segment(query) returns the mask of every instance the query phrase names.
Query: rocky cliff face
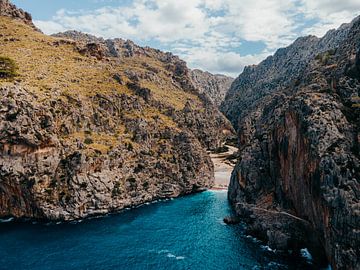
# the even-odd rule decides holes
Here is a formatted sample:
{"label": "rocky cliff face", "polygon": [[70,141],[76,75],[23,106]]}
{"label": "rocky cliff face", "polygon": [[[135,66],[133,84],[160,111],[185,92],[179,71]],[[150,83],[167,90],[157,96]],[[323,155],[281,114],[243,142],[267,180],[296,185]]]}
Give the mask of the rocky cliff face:
{"label": "rocky cliff face", "polygon": [[238,127],[238,120],[249,114],[249,112],[254,111],[263,98],[271,94],[281,90],[287,87],[292,87],[297,84],[303,77],[303,73],[309,62],[316,57],[319,53],[324,52],[337,47],[344,41],[351,27],[351,24],[344,24],[339,29],[329,31],[324,37],[320,39],[314,36],[299,37],[294,43],[288,47],[279,49],[273,56],[270,56],[258,65],[245,67],[244,71],[235,80],[227,94],[224,102],[221,107],[221,111],[227,116],[236,128]]}
{"label": "rocky cliff face", "polygon": [[196,69],[191,71],[191,78],[196,88],[200,89],[200,93],[205,93],[214,104],[219,107],[222,102],[224,101],[226,93],[228,92],[234,79],[225,75],[213,74]]}
{"label": "rocky cliff face", "polygon": [[[192,83],[185,63],[176,56],[149,48],[142,48],[129,41],[119,40],[105,40],[75,32],[68,32],[52,38],[34,30],[30,23],[13,17],[12,13],[0,17],[1,32],[0,49],[2,55],[13,60],[18,67],[16,78],[0,78],[0,217],[14,216],[56,220],[72,220],[119,210],[157,199],[177,196],[199,191],[213,185],[213,166],[206,150],[218,148],[233,131],[231,125],[205,96],[201,95]],[[18,10],[13,14],[23,14]],[[7,1],[1,1],[12,7]]]}
{"label": "rocky cliff face", "polygon": [[299,249],[307,246],[318,262],[327,258],[334,269],[360,269],[360,202],[359,110],[360,72],[360,19],[358,18],[351,23],[329,32],[321,39],[312,36],[299,39],[287,48],[280,50],[257,66],[248,67],[236,80],[226,98],[223,110],[237,127],[240,141],[240,158],[232,176],[228,195],[236,210],[248,223],[248,230],[269,243],[271,247],[278,249]]}

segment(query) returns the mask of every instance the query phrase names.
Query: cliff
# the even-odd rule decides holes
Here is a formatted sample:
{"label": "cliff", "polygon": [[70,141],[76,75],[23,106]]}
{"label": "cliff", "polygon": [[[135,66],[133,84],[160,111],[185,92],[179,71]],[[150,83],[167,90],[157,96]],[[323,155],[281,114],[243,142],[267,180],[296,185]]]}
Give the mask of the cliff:
{"label": "cliff", "polygon": [[34,218],[56,220],[72,220],[119,210],[161,198],[173,197],[203,190],[213,185],[213,166],[206,150],[219,148],[233,131],[231,125],[210,101],[194,87],[185,62],[170,53],[138,46],[132,42],[119,39],[105,40],[73,31],[50,37],[35,30],[31,22],[31,17],[6,1],[1,1],[1,6],[11,7],[0,17],[1,36],[0,43],[0,96],[0,217]]}
{"label": "cliff", "polygon": [[316,263],[330,262],[334,269],[360,269],[360,206],[359,202],[360,190],[359,120],[360,68],[360,19],[356,18],[352,23],[343,25],[337,30],[331,30],[321,39],[311,36],[298,39],[289,47],[281,49],[258,65],[249,67],[236,79],[226,97],[222,109],[237,128],[240,145],[240,158],[232,174],[228,195],[236,210],[248,223],[248,231],[267,242],[272,248],[298,250],[307,246],[314,257]]}
{"label": "cliff", "polygon": [[190,76],[191,74],[191,79],[197,89],[199,89],[200,93],[205,93],[214,104],[219,107],[224,100],[226,94],[230,88],[232,83],[234,80],[233,78],[223,75],[217,74],[213,74],[196,69],[191,71]]}

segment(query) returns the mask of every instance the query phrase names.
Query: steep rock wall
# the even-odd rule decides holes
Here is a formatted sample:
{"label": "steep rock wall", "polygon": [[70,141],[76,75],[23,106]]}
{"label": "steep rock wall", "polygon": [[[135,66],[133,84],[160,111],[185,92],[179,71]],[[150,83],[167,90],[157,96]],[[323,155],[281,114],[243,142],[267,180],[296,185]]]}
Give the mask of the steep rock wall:
{"label": "steep rock wall", "polygon": [[[326,35],[326,40],[337,41],[326,45],[334,48],[323,51],[306,61],[303,70],[294,77],[290,76],[284,81],[275,81],[278,85],[272,90],[262,94],[251,101],[254,105],[240,112],[237,120],[240,145],[240,159],[232,175],[228,196],[236,210],[248,223],[248,230],[269,243],[272,248],[298,250],[305,247],[309,248],[317,263],[321,264],[327,259],[334,269],[358,269],[360,265],[359,232],[360,225],[359,198],[360,185],[359,140],[359,111],[358,100],[360,85],[358,69],[360,20],[356,19],[352,23]],[[242,94],[251,99],[251,93],[257,89],[250,88],[235,94],[241,98]],[[252,73],[257,73],[264,63],[258,67],[252,67]],[[333,33],[342,38],[341,42],[336,38],[328,38]],[[242,80],[240,75],[238,79],[241,85]],[[286,83],[296,79],[293,84]]]}

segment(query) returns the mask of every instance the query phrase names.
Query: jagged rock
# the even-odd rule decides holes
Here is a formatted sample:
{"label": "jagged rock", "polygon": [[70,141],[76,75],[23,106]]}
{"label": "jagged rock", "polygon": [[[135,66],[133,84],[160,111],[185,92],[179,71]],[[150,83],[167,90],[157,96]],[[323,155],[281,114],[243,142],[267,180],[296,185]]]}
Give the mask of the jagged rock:
{"label": "jagged rock", "polygon": [[[55,99],[40,105],[26,90],[16,87],[0,88],[1,95],[5,97],[1,102],[1,108],[7,108],[7,113],[2,114],[0,120],[0,149],[1,153],[0,166],[0,216],[30,217],[67,220],[76,219],[117,210],[160,198],[177,196],[193,192],[212,185],[213,177],[213,166],[206,152],[192,134],[186,131],[178,132],[172,128],[161,131],[156,125],[145,120],[121,119],[112,119],[119,123],[125,121],[126,128],[133,134],[133,143],[136,147],[124,142],[119,137],[119,143],[105,153],[89,148],[85,139],[80,143],[72,143],[57,133],[56,122],[65,122],[70,129],[76,129],[76,123],[55,113],[48,112],[48,107]],[[81,103],[76,106],[67,106],[72,115],[79,117],[87,125],[95,125],[104,130],[112,128],[103,120],[97,122],[88,115],[102,114],[102,119],[106,119],[106,114],[112,115],[112,108],[108,107],[105,111],[98,107],[93,107],[92,111],[82,109],[85,105]],[[131,97],[121,96],[114,96],[110,99],[115,103],[121,103]],[[103,97],[99,96],[93,102],[102,102]],[[156,153],[152,148],[157,145],[161,146]],[[8,117],[16,111],[16,116]],[[61,108],[64,104],[55,105]]]}
{"label": "jagged rock", "polygon": [[224,217],[223,221],[225,222],[223,223],[230,224],[236,224],[240,223],[241,220],[240,219],[238,216],[226,216],[228,217]]}
{"label": "jagged rock", "polygon": [[38,31],[40,31],[40,30],[36,28],[32,21],[32,17],[29,13],[24,11],[21,9],[19,9],[8,0],[0,0],[0,16],[5,16],[9,17],[22,21],[28,25],[29,25]]}
{"label": "jagged rock", "polygon": [[[174,55],[119,39],[107,40],[73,31],[51,37],[36,33],[27,26],[0,16],[0,24],[10,25],[2,30],[3,39],[15,39],[12,43],[4,41],[0,43],[2,54],[9,55],[18,65],[19,81],[0,81],[0,217],[37,218],[55,220],[72,220],[116,211],[158,199],[183,195],[204,190],[214,184],[213,166],[207,150],[219,148],[233,132],[231,124],[192,84],[186,63]],[[26,58],[31,55],[32,69],[28,69],[28,61],[23,54],[18,53],[22,48],[19,39],[27,42]],[[19,10],[5,15],[18,19]],[[14,33],[11,29],[12,23],[22,31]]]}
{"label": "jagged rock", "polygon": [[191,78],[195,86],[195,87],[199,89],[200,93],[205,93],[209,98],[216,106],[220,106],[220,105],[224,100],[226,94],[230,88],[232,83],[234,80],[233,78],[218,74],[214,75],[208,72],[204,72],[200,70],[196,69],[191,71]]}
{"label": "jagged rock", "polygon": [[360,111],[354,99],[360,95],[360,82],[356,76],[350,76],[348,71],[356,69],[360,36],[360,19],[356,18],[353,22],[329,32],[321,39],[312,36],[299,39],[287,48],[281,49],[258,65],[246,68],[242,74],[236,79],[223,104],[223,110],[237,127],[240,143],[240,157],[231,178],[228,195],[238,214],[248,222],[248,231],[268,242],[271,247],[286,249],[291,248],[297,250],[304,247],[308,247],[316,261],[321,262],[327,259],[334,269],[360,269],[360,240],[359,236],[360,222],[359,200],[360,184],[360,165],[358,133]]}

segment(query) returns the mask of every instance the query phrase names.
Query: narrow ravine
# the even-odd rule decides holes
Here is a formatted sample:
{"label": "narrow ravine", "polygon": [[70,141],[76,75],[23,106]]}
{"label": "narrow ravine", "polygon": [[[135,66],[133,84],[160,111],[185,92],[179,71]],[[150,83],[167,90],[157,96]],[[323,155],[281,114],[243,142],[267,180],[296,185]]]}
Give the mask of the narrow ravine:
{"label": "narrow ravine", "polygon": [[228,150],[224,152],[218,153],[211,153],[210,156],[214,165],[215,183],[213,189],[216,190],[227,190],[229,183],[232,171],[236,163],[236,154],[238,150],[238,148],[229,145],[225,145],[225,146]]}

